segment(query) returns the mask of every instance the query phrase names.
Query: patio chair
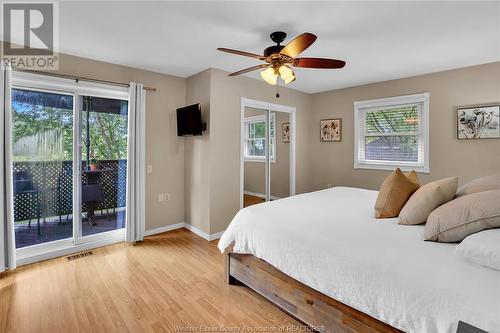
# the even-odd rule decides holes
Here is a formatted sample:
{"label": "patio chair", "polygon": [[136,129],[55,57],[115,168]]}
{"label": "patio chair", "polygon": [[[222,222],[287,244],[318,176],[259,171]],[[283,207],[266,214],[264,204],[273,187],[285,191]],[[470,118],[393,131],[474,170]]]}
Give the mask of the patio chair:
{"label": "patio chair", "polygon": [[41,235],[40,221],[41,217],[41,191],[34,186],[32,177],[28,171],[24,170],[20,171],[13,171],[13,190],[14,200],[21,196],[26,196],[29,198],[28,205],[22,206],[17,208],[28,210],[27,214],[25,215],[29,217],[28,227],[31,227],[31,222],[33,214],[33,207],[35,210],[35,215],[37,219],[37,230],[39,235]]}

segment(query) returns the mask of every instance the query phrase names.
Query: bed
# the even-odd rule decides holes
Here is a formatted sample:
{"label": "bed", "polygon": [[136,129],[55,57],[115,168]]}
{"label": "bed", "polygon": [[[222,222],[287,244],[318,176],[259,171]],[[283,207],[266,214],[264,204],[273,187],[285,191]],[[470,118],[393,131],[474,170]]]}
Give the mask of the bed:
{"label": "bed", "polygon": [[[340,316],[327,316],[325,309],[325,298],[341,306],[331,307],[332,311],[347,313],[345,318],[364,316],[358,329],[354,327],[339,330],[376,332],[397,331],[425,333],[456,333],[459,320],[491,333],[500,332],[500,272],[465,261],[454,252],[455,245],[422,241],[423,226],[399,226],[396,219],[374,219],[373,208],[378,191],[344,187],[335,187],[330,189],[299,195],[242,209],[234,218],[217,244],[221,252],[229,253],[228,262],[228,278],[241,280],[308,325],[326,325],[327,332]],[[314,300],[303,297],[312,310],[302,309],[294,313],[287,308],[301,308],[291,300],[276,300],[281,291],[272,289],[287,288],[294,295],[317,293]],[[310,314],[321,305],[323,314]],[[281,281],[273,284],[272,279]]]}

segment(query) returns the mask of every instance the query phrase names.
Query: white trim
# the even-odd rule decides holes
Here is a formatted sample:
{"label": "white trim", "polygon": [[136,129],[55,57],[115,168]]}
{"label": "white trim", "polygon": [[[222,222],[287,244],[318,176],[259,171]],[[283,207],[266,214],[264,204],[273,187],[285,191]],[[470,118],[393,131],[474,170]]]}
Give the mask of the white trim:
{"label": "white trim", "polygon": [[[291,130],[290,145],[290,167],[289,171],[290,175],[290,196],[295,195],[296,189],[296,151],[295,153],[296,145],[296,108],[289,106],[254,100],[243,97],[241,97],[240,110],[240,209],[244,208],[244,202],[243,198],[244,190],[244,167],[245,159],[244,155],[245,147],[245,107],[257,108],[269,111],[275,111],[289,113],[290,115],[290,126]],[[275,136],[277,130],[275,125]]]}
{"label": "white trim", "polygon": [[184,228],[186,224],[187,223],[182,222],[180,223],[178,223],[161,227],[147,230],[144,233],[144,237],[149,236],[174,230]]}
{"label": "white trim", "polygon": [[254,116],[249,116],[244,118],[245,122],[249,123],[258,122],[264,122],[266,120],[266,116],[264,115],[258,115]]}
{"label": "white trim", "polygon": [[216,233],[208,234],[204,232],[200,229],[191,225],[191,224],[184,222],[173,224],[162,227],[146,230],[144,236],[150,236],[170,231],[179,229],[184,228],[208,241],[219,239],[221,237],[225,230]]}
{"label": "white trim", "polygon": [[221,237],[225,230],[216,233],[208,234],[196,227],[191,225],[192,224],[185,223],[185,228],[190,231],[208,241],[210,241],[218,239]]}
{"label": "white trim", "polygon": [[[245,157],[245,162],[250,162],[265,163],[266,161],[266,159],[261,157],[256,157],[248,158],[250,157]],[[272,159],[271,158],[270,163],[276,163],[276,159]]]}
{"label": "white trim", "polygon": [[250,99],[243,97],[241,99],[241,103],[243,106],[267,110],[277,111],[281,112],[292,113],[296,112],[296,108],[294,107],[266,102]]}
{"label": "white trim", "polygon": [[76,81],[75,79],[71,79],[19,71],[12,71],[12,77],[13,85],[20,88],[48,90],[53,92],[80,95],[90,95],[98,97],[119,99],[124,100],[128,100],[128,87],[117,86],[106,84],[83,81]]}
{"label": "white trim", "polygon": [[265,157],[265,189],[266,196],[265,201],[270,201],[270,193],[271,171],[270,160],[271,156],[269,151],[270,145],[269,146],[270,138],[270,117],[271,111],[267,109],[266,116],[266,124],[269,124],[266,128],[265,135],[265,141],[266,143],[264,147]]}
{"label": "white trim", "polygon": [[397,106],[407,104],[422,103],[429,100],[430,92],[426,92],[424,93],[391,97],[376,99],[360,101],[354,101],[354,107],[358,109],[365,108],[375,108],[379,107],[384,108],[388,106]]}
{"label": "white trim", "polygon": [[[361,101],[356,101],[353,103],[354,107],[354,169],[392,170],[398,167],[405,171],[409,171],[414,170],[423,173],[430,173],[429,148],[430,150],[429,137],[429,116],[430,93],[425,91],[425,93],[384,98]],[[420,132],[418,136],[424,140],[419,144],[423,144],[423,150],[422,163],[411,163],[384,161],[364,161],[360,159],[360,146],[361,138],[364,134],[361,127],[361,114],[364,110],[369,109],[375,110],[379,108],[385,108],[389,106],[395,106],[413,104],[421,102],[422,106],[420,114]]]}
{"label": "white trim", "polygon": [[211,241],[216,240],[221,238],[225,231],[225,230],[222,231],[210,234],[208,240]]}
{"label": "white trim", "polygon": [[[257,197],[266,199],[265,198],[265,194],[255,192],[247,191],[245,189],[244,194],[251,195]],[[271,195],[270,197],[272,200],[276,200],[281,199],[283,198],[279,197]]]}
{"label": "white trim", "polygon": [[21,248],[17,250],[17,265],[19,266],[33,263],[44,260],[60,257],[65,255],[82,251],[101,247],[125,241],[124,229],[120,229],[121,233],[116,233],[109,235],[104,239],[96,239],[89,242],[76,245],[73,244],[73,238],[45,243],[38,245]]}
{"label": "white trim", "polygon": [[82,167],[82,148],[83,144],[82,139],[82,130],[81,125],[82,117],[82,113],[81,109],[83,101],[82,97],[77,95],[73,95],[73,159],[72,163],[73,167],[72,169],[73,203],[73,208],[72,212],[73,216],[73,237],[75,245],[81,243],[80,239],[82,235],[82,224],[81,203],[82,183],[81,179]]}

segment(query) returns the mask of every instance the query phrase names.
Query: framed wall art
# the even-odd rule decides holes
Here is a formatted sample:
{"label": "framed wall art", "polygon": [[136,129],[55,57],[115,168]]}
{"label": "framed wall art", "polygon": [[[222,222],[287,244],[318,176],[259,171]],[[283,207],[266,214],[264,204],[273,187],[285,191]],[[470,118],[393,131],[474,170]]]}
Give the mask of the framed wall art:
{"label": "framed wall art", "polygon": [[342,119],[338,118],[334,118],[332,119],[324,119],[320,120],[320,142],[341,142],[342,138]]}
{"label": "framed wall art", "polygon": [[473,139],[500,138],[500,103],[496,105],[494,105],[471,107],[461,107],[457,108],[457,139]]}
{"label": "framed wall art", "polygon": [[290,143],[290,123],[288,122],[284,123],[282,123],[282,142],[285,143]]}

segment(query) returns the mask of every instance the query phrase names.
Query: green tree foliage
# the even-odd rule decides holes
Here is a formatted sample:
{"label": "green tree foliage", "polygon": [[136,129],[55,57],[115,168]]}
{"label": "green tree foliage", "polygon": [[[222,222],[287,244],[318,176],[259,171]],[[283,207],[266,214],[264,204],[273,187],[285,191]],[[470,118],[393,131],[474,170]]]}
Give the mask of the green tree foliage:
{"label": "green tree foliage", "polygon": [[[127,115],[122,115],[105,113],[89,112],[90,146],[90,157],[99,160],[110,160],[125,159],[127,156]],[[86,132],[87,134],[86,121],[87,113],[83,111],[82,128],[82,143],[84,146],[82,150],[82,160],[86,160]]]}
{"label": "green tree foliage", "polygon": [[[12,102],[12,114],[14,154],[13,161],[58,160],[72,160],[73,144],[73,97],[48,93],[41,93],[25,90],[13,89]],[[94,159],[103,160],[125,159],[127,155],[127,115],[101,112],[89,112],[90,153]],[[82,112],[82,160],[86,159],[86,141],[87,124],[86,120],[87,112]]]}
{"label": "green tree foliage", "polygon": [[419,127],[419,121],[418,110],[416,106],[389,108],[365,112],[365,130],[366,144],[377,143],[386,147],[391,150],[398,150],[399,152],[408,156],[416,156],[418,148],[418,144],[417,139]]}

